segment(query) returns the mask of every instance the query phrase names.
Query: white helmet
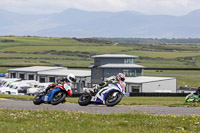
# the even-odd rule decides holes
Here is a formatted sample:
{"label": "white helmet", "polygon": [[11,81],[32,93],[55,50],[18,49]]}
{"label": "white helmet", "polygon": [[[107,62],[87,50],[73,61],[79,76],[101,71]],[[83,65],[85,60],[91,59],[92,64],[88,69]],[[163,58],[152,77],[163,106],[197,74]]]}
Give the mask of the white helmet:
{"label": "white helmet", "polygon": [[75,75],[71,74],[70,73],[67,77],[68,81],[71,82],[71,83],[77,81],[75,79]]}

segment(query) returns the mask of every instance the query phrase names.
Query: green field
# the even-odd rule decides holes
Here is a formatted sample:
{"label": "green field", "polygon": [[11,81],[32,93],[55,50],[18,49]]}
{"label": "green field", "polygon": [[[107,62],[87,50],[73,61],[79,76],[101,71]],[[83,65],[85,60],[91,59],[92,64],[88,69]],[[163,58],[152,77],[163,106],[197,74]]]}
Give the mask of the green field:
{"label": "green field", "polygon": [[164,44],[160,45],[159,44],[155,45],[133,44],[118,43],[117,46],[114,42],[110,42],[93,39],[87,39],[65,38],[41,37],[0,37],[0,65],[47,65],[61,64],[65,66],[82,66],[89,67],[93,62],[91,56],[101,54],[127,54],[141,57],[138,59],[136,59],[135,63],[148,67],[181,67],[196,68],[200,68],[200,45],[179,45],[175,44],[165,45]]}
{"label": "green field", "polygon": [[102,114],[90,114],[82,112],[69,112],[61,111],[45,110],[41,111],[21,110],[15,110],[1,109],[0,107],[0,128],[2,133],[14,133],[18,132],[29,133],[37,133],[41,132],[54,133],[66,133],[70,132],[75,133],[92,133],[96,132],[97,133],[101,132],[108,133],[112,132],[123,133],[155,133],[174,133],[181,132],[185,133],[192,132],[199,132],[200,126],[200,116],[188,116],[170,115],[172,114],[164,115],[160,115],[138,114],[140,113],[132,114],[108,114],[110,115]]}

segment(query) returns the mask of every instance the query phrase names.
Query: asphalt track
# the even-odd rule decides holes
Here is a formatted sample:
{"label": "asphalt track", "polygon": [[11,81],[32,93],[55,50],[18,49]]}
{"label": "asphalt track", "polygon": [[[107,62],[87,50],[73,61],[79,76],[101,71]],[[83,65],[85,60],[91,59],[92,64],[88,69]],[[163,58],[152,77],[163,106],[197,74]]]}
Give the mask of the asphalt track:
{"label": "asphalt track", "polygon": [[122,106],[118,105],[113,107],[109,107],[102,105],[94,105],[84,106],[80,106],[77,104],[71,103],[67,103],[56,105],[44,104],[38,105],[34,105],[32,101],[24,100],[14,100],[4,99],[0,99],[0,108],[9,109],[14,109],[33,110],[60,110],[76,112],[80,112],[97,113],[107,114],[116,113],[138,113],[136,112],[148,114],[169,115],[167,114],[176,115],[199,115],[200,117],[200,107],[176,107],[158,106]]}

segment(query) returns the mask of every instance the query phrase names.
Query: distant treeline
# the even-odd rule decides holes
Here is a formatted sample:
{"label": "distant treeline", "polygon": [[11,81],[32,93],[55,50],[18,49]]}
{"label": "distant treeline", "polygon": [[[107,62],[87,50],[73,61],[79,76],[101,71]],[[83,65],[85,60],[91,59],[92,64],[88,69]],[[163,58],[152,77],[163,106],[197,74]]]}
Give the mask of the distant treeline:
{"label": "distant treeline", "polygon": [[123,43],[127,43],[142,44],[200,44],[200,38],[174,38],[170,39],[164,38],[159,39],[157,38],[99,38],[97,39],[101,39],[114,42]]}

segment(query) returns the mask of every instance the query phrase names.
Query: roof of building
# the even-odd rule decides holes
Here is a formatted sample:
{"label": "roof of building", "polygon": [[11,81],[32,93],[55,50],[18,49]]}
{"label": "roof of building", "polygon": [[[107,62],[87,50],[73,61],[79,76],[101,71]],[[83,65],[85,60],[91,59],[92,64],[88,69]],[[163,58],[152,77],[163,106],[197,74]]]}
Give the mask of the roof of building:
{"label": "roof of building", "polygon": [[144,76],[140,76],[138,77],[126,77],[125,82],[128,83],[145,83],[159,81],[167,80],[176,79],[175,77],[156,77]]}
{"label": "roof of building", "polygon": [[51,70],[38,72],[38,75],[45,75],[60,76],[66,76],[71,73],[75,75],[77,77],[86,77],[91,76],[91,71],[89,70],[72,70],[65,68],[67,69],[63,69]]}
{"label": "roof of building", "polygon": [[134,64],[104,64],[106,65],[101,65],[100,68],[145,68],[145,67],[140,65]]}
{"label": "roof of building", "polygon": [[36,72],[49,70],[58,69],[62,69],[66,67],[60,67],[46,66],[31,66],[29,67],[24,67],[12,69],[7,70],[10,71],[19,71],[23,72],[21,71],[26,72]]}
{"label": "roof of building", "polygon": [[93,58],[138,58],[138,56],[135,56],[123,54],[103,54],[101,55],[97,55],[91,57]]}

